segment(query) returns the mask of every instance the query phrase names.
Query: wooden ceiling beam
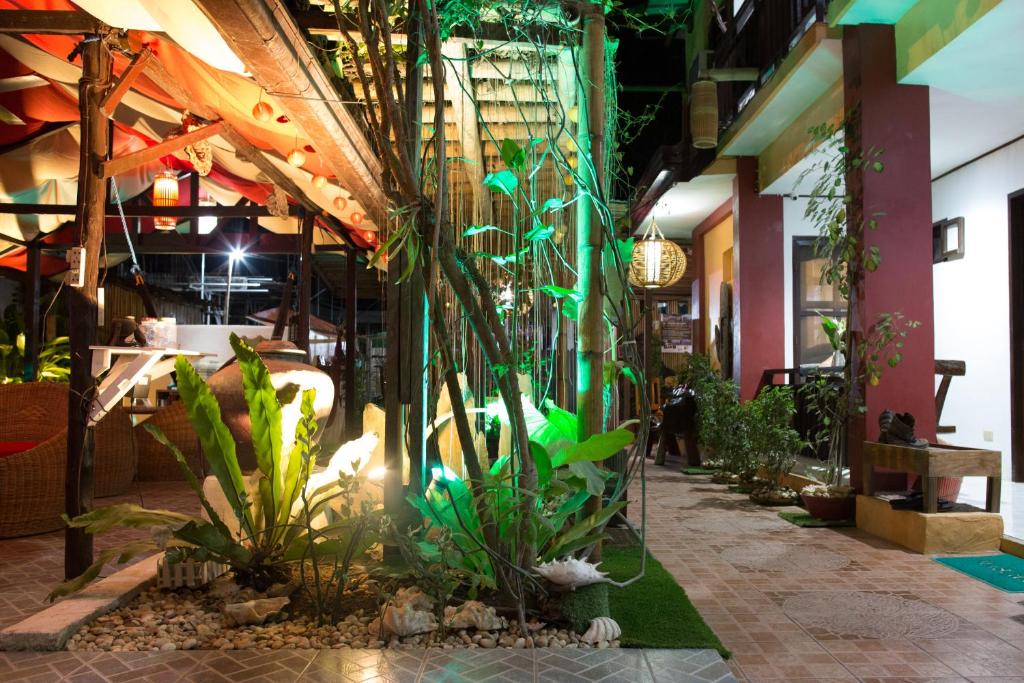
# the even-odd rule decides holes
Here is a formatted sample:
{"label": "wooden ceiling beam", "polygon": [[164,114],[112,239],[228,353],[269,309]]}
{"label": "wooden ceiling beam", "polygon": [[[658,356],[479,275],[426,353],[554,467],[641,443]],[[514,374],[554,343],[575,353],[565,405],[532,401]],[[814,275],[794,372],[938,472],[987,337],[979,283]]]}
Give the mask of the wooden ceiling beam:
{"label": "wooden ceiling beam", "polygon": [[0,15],[0,34],[46,34],[69,35],[98,33],[104,26],[101,22],[85,12],[79,11],[51,10],[1,10]]}
{"label": "wooden ceiling beam", "polygon": [[130,89],[135,80],[141,75],[153,54],[150,48],[146,47],[132,59],[129,65],[101,100],[100,109],[107,118],[112,118],[114,111],[123,97]]}
{"label": "wooden ceiling beam", "polygon": [[101,175],[106,178],[118,175],[137,168],[147,163],[155,161],[162,157],[183,149],[188,146],[223,132],[224,124],[223,120],[215,122],[202,126],[186,133],[168,138],[154,145],[126,155],[101,162]]}

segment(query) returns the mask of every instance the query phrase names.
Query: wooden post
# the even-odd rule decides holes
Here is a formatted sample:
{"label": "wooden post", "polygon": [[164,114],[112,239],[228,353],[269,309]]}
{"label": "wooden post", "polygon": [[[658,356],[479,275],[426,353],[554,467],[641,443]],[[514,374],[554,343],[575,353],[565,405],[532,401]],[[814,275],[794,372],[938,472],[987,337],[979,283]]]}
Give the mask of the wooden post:
{"label": "wooden post", "polygon": [[23,289],[25,336],[24,369],[24,381],[34,381],[38,375],[38,356],[40,348],[42,331],[40,317],[41,273],[41,251],[39,245],[34,243],[27,246],[26,259],[26,272]]}
{"label": "wooden post", "polygon": [[304,212],[301,221],[300,250],[300,266],[298,304],[298,319],[296,341],[297,346],[307,352],[309,358],[310,344],[310,303],[311,295],[313,235],[315,224],[315,215],[311,212]]}
{"label": "wooden post", "polygon": [[289,272],[282,290],[282,294],[272,332],[271,340],[282,340],[284,331],[288,325],[291,312],[292,289],[296,278],[294,272]]}
{"label": "wooden post", "polygon": [[362,431],[360,416],[361,406],[356,405],[356,379],[357,329],[356,249],[350,248],[347,253],[346,264],[345,305],[345,366],[344,370],[345,412],[344,434],[346,439],[356,439]]}
{"label": "wooden post", "polygon": [[[194,169],[189,176],[189,190],[190,188],[189,206],[196,209],[199,205],[199,175]],[[200,217],[194,216],[189,219],[189,233],[194,235],[199,233],[199,227]]]}
{"label": "wooden post", "polygon": [[[602,255],[603,235],[603,219],[597,198],[603,198],[605,146],[604,140],[605,22],[601,4],[586,2],[579,4],[583,26],[578,101],[579,181],[588,190],[579,192],[577,204],[577,291],[582,293],[577,330],[577,437],[580,442],[603,431],[603,360],[604,346]],[[594,496],[588,501],[587,510],[591,514],[601,509],[601,496]],[[591,555],[591,561],[600,561],[600,544]]]}
{"label": "wooden post", "polygon": [[[98,35],[86,35],[82,52],[83,71],[79,86],[79,103],[81,122],[80,155],[76,221],[79,233],[79,245],[86,250],[81,264],[84,274],[84,287],[67,289],[71,364],[69,386],[65,505],[69,518],[91,510],[93,494],[93,431],[88,422],[89,407],[95,392],[90,345],[95,343],[97,323],[97,290],[99,257],[104,229],[104,211],[106,203],[106,186],[99,167],[108,150],[108,123],[100,110],[100,102],[111,80],[112,62],[109,50]],[[93,562],[93,538],[82,529],[68,528],[65,537],[65,578],[77,577]]]}

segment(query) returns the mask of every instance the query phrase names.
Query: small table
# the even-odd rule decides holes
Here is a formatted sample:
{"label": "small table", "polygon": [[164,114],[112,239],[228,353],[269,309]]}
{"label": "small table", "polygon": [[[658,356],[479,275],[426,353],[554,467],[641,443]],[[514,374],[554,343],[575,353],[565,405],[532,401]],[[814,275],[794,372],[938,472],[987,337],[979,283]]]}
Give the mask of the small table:
{"label": "small table", "polygon": [[937,513],[938,478],[943,477],[987,476],[986,507],[987,512],[999,513],[1000,503],[1001,469],[1001,453],[997,451],[942,445],[929,445],[926,449],[865,441],[863,455],[863,488],[866,495],[874,495],[873,474],[875,466],[884,467],[898,471],[918,474],[922,479],[925,513]]}

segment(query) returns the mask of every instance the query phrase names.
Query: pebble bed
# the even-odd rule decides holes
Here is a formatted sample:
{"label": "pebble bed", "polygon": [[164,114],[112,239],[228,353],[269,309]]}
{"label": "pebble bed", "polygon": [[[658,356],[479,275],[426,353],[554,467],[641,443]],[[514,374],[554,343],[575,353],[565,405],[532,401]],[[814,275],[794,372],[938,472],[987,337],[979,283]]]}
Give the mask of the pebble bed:
{"label": "pebble bed", "polygon": [[289,618],[286,612],[281,620],[260,625],[239,626],[231,624],[221,611],[224,601],[204,591],[179,590],[171,592],[150,588],[127,606],[101,616],[82,628],[68,640],[67,649],[75,651],[137,651],[283,649],[364,649],[437,647],[444,649],[469,648],[580,648],[619,647],[619,640],[591,645],[580,641],[580,635],[563,628],[549,627],[539,621],[528,624],[528,633],[522,634],[517,623],[502,631],[449,630],[442,636],[439,631],[400,638],[393,636],[386,640],[371,636],[368,626],[378,615],[359,608],[336,624],[321,626],[301,614]]}

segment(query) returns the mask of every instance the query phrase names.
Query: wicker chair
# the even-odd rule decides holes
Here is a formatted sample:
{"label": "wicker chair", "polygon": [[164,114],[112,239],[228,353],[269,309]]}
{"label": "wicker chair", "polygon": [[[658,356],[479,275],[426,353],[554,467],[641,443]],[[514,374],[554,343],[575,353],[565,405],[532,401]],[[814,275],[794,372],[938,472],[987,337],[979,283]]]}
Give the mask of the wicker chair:
{"label": "wicker chair", "polygon": [[[64,526],[60,516],[64,511],[64,497],[67,443],[67,385],[52,383],[0,384],[0,441],[37,443],[33,448],[0,458],[0,537],[20,536],[56,530]],[[117,408],[106,414],[95,430],[94,453],[94,496],[101,497],[122,493],[129,487],[134,476],[137,458],[130,421],[123,409]]]}
{"label": "wicker chair", "polygon": [[174,456],[167,447],[155,440],[144,426],[148,424],[158,427],[168,439],[181,450],[194,474],[202,478],[204,471],[204,462],[198,439],[189,420],[184,402],[176,401],[157,412],[145,422],[136,427],[136,439],[140,456],[136,478],[140,481],[179,481],[185,478]]}

